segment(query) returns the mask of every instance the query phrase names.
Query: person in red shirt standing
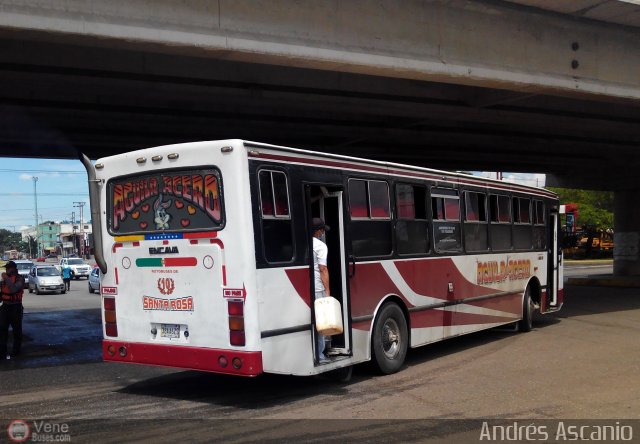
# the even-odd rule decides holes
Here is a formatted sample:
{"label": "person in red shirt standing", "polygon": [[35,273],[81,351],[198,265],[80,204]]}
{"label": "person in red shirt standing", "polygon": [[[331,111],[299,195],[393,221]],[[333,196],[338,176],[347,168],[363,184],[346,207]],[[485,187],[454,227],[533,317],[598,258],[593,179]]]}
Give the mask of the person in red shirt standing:
{"label": "person in red shirt standing", "polygon": [[[2,303],[0,307],[0,360],[9,359],[20,355],[22,339],[22,330],[23,306],[22,302],[24,287],[24,278],[17,271],[17,267],[14,261],[9,261],[5,266],[7,272],[1,273],[0,288]],[[13,346],[11,355],[7,355],[7,343],[9,326],[11,326],[13,333]]]}

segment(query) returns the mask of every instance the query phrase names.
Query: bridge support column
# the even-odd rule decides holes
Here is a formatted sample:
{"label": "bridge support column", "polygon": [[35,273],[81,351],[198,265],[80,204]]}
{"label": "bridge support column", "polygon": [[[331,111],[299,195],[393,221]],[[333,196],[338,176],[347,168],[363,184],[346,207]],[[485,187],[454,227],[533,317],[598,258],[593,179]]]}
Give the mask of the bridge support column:
{"label": "bridge support column", "polygon": [[640,205],[638,202],[640,198],[640,189],[616,191],[614,195],[614,276],[640,276]]}

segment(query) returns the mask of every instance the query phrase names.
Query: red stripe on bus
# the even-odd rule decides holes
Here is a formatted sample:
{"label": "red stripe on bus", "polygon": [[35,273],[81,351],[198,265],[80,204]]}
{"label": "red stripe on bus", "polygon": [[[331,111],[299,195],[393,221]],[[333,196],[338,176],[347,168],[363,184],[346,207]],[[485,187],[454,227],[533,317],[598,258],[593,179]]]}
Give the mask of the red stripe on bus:
{"label": "red stripe on bus", "polygon": [[[173,345],[150,344],[103,340],[103,360],[108,361],[152,365],[197,370],[245,376],[257,376],[263,372],[262,356],[261,352],[249,351],[241,351]],[[111,356],[107,350],[111,344],[119,351],[121,346],[126,348],[126,354],[123,358],[118,352]],[[235,369],[232,364],[233,358],[239,358],[242,362],[240,369]],[[220,365],[220,357],[225,357],[227,364],[225,368]]]}
{"label": "red stripe on bus", "polygon": [[198,239],[209,238],[213,238],[217,237],[217,231],[210,231],[208,232],[199,232],[191,233],[193,232],[185,233],[183,234],[183,238],[186,239]]}
{"label": "red stripe on bus", "polygon": [[564,290],[563,288],[559,288],[557,291],[557,305],[560,306],[563,304],[564,298]]}
{"label": "red stripe on bus", "polygon": [[227,285],[226,270],[226,266],[224,265],[222,265],[222,273],[223,285],[225,286]]}
{"label": "red stripe on bus", "polygon": [[511,294],[507,294],[493,298],[486,299],[477,301],[465,302],[465,304],[472,305],[478,307],[494,310],[510,313],[518,316],[522,316],[522,291]]}
{"label": "red stripe on bus", "polygon": [[381,263],[357,263],[355,275],[350,279],[350,285],[352,316],[355,317],[371,315],[375,310],[381,299],[387,295],[397,295],[409,309],[414,306],[397,287],[391,278],[384,269]]}
{"label": "red stripe on bus", "polygon": [[443,327],[444,321],[444,315],[445,311],[441,310],[431,309],[432,310],[427,310],[410,313],[410,321],[411,328]]}
{"label": "red stripe on bus", "polygon": [[117,286],[119,283],[118,271],[117,267],[114,268],[115,276],[115,282]]}
{"label": "red stripe on bus", "polygon": [[112,252],[115,253],[117,249],[123,246],[123,244],[121,243],[114,243],[112,247]]}
{"label": "red stripe on bus", "polygon": [[453,311],[452,316],[451,325],[459,326],[461,325],[480,324],[499,323],[514,322],[518,320],[510,317],[495,316],[491,315],[468,313]]}
{"label": "red stripe on bus", "polygon": [[352,328],[358,330],[365,331],[369,331],[371,327],[372,320],[368,320],[364,321],[352,322]]}
{"label": "red stripe on bus", "polygon": [[224,245],[222,241],[219,239],[211,239],[210,242],[212,244],[218,245],[221,249],[224,249]]}
{"label": "red stripe on bus", "polygon": [[173,257],[169,258],[163,258],[163,263],[165,267],[193,266],[197,266],[197,258],[193,257]]}
{"label": "red stripe on bus", "polygon": [[411,323],[411,328],[434,328],[448,326],[458,326],[480,324],[507,323],[516,321],[518,319],[504,316],[496,316],[487,314],[467,313],[450,310],[439,310],[434,309],[410,313]]}
{"label": "red stripe on bus", "polygon": [[310,273],[309,268],[298,268],[296,269],[285,269],[286,274],[298,295],[304,302],[310,308]]}
{"label": "red stripe on bus", "polygon": [[[464,298],[486,295],[497,292],[493,289],[481,286],[468,281],[455,264],[453,260],[449,258],[443,258],[441,259],[430,259],[406,261],[395,261],[394,264],[402,277],[410,288],[417,294],[447,300],[451,300],[455,299],[455,294],[460,295],[464,295]],[[448,286],[450,282],[454,284],[454,294],[448,293]]]}

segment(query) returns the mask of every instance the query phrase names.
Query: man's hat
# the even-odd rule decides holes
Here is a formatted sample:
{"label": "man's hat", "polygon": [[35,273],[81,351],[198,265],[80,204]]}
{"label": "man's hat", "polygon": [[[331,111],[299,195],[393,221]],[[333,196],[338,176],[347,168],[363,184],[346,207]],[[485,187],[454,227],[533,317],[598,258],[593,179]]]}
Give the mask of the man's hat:
{"label": "man's hat", "polygon": [[13,268],[17,268],[17,266],[15,262],[13,261],[9,261],[5,264],[5,268],[7,269],[13,267]]}
{"label": "man's hat", "polygon": [[321,218],[313,218],[311,227],[313,232],[318,231],[316,230],[324,229],[325,231],[329,231],[330,227],[326,225],[323,219]]}

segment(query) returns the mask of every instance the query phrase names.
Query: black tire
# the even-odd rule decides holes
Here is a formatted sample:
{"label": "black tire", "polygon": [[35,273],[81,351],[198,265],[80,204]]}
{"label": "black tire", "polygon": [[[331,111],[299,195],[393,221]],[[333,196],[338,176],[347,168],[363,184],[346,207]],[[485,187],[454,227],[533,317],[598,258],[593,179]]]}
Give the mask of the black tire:
{"label": "black tire", "polygon": [[28,292],[31,293],[33,293],[33,289],[29,286],[28,288]]}
{"label": "black tire", "polygon": [[92,294],[94,293],[94,291],[90,283],[88,285],[89,289],[89,293]]}
{"label": "black tire", "polygon": [[36,285],[35,290],[36,295],[40,295],[41,293],[37,287]]}
{"label": "black tire", "polygon": [[409,337],[408,332],[407,323],[403,312],[397,304],[393,303],[388,303],[383,306],[376,319],[373,330],[372,339],[372,349],[373,361],[380,372],[384,374],[391,374],[397,372],[402,367],[407,353]]}
{"label": "black tire", "polygon": [[524,294],[523,301],[523,306],[522,319],[517,323],[518,331],[523,332],[528,332],[532,330],[533,326],[533,315],[535,310],[535,306],[532,298],[531,297],[531,287],[527,286]]}

